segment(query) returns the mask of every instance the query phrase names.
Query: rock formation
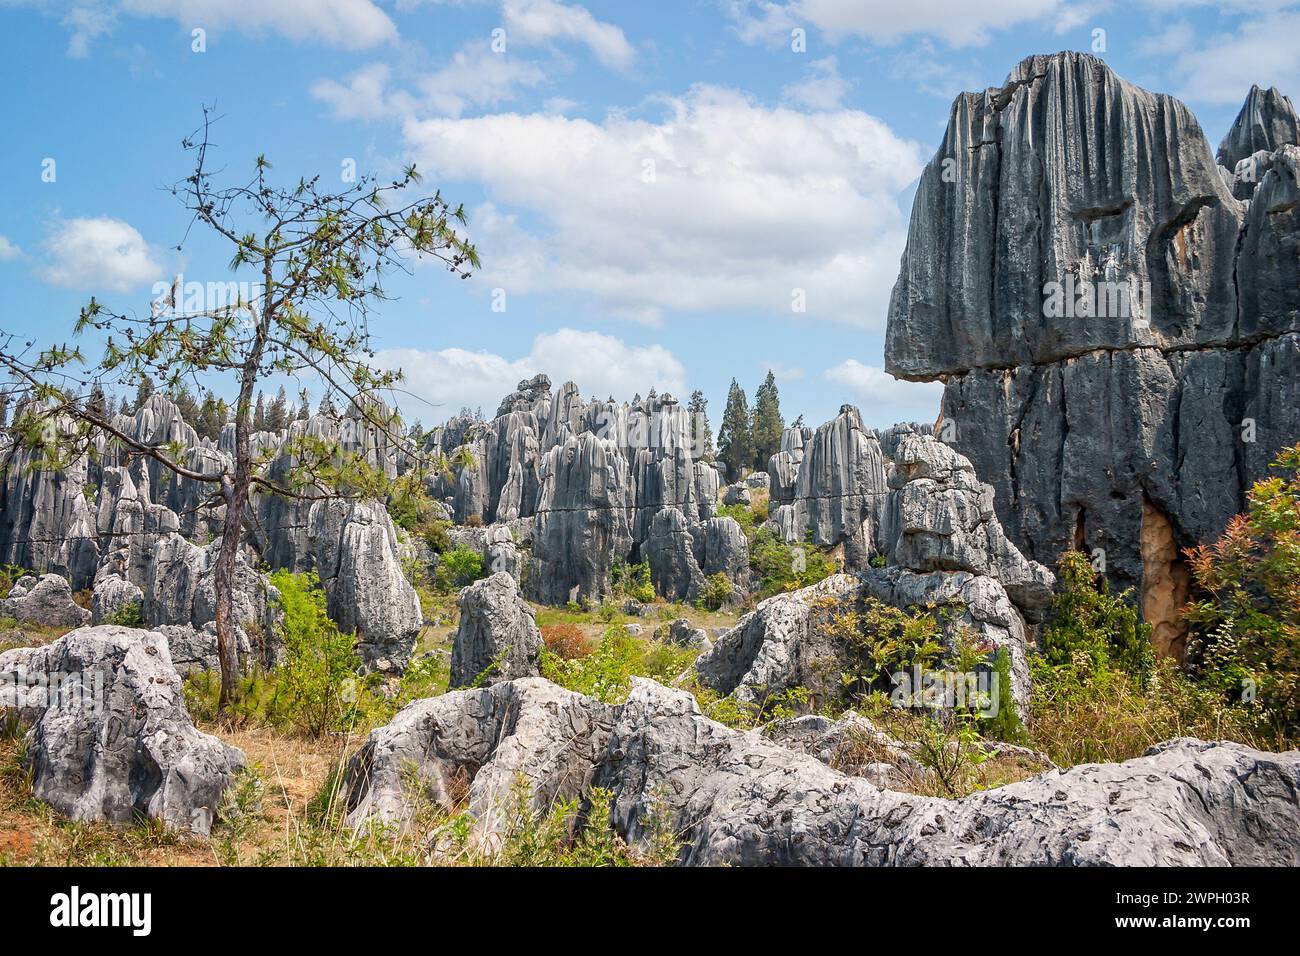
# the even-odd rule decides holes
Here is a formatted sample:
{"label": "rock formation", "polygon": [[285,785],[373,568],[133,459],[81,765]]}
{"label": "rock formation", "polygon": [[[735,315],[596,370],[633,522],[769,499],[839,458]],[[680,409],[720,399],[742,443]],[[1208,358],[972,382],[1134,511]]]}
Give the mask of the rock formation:
{"label": "rock formation", "polygon": [[78,629],[46,647],[16,649],[0,654],[0,715],[13,716],[31,725],[24,740],[34,795],[73,819],[130,823],[140,816],[161,821],[169,827],[205,835],[211,829],[223,792],[244,764],[244,753],[194,728],[186,711],[180,679],[171,664],[166,637],[155,631],[103,626]]}
{"label": "rock formation", "polygon": [[542,644],[533,610],[521,596],[515,579],[505,572],[498,572],[463,589],[459,597],[460,619],[452,650],[450,686],[454,688],[478,684],[485,686],[499,682],[537,675]]}
{"label": "rock formation", "polygon": [[1296,280],[1293,148],[1280,141],[1296,129],[1286,98],[1254,91],[1219,154],[1224,164],[1240,160],[1247,149],[1269,152],[1248,205],[1235,199],[1193,115],[1175,99],[1137,89],[1088,54],[1064,53],[1025,59],[1001,88],[961,95],[954,104],[942,146],[922,176],[889,316],[885,368],[904,379],[945,381],[942,432],[995,490],[994,507],[1008,536],[1028,557],[1049,562],[1070,546],[1103,555],[1114,585],[1163,588],[1174,575],[1164,535],[1148,535],[1163,555],[1143,554],[1143,521],[1167,522],[1178,547],[1215,538],[1278,449],[1300,441],[1300,286]]}
{"label": "rock formation", "polygon": [[1268,754],[1237,745],[1182,739],[1166,743],[1127,763],[1079,766],[953,801],[882,790],[755,733],[735,732],[702,716],[692,695],[637,678],[625,703],[610,706],[531,678],[414,702],[372,735],[348,764],[344,790],[352,826],[374,819],[410,830],[418,824],[410,786],[413,776],[422,792],[449,811],[459,805],[458,794],[476,820],[475,833],[486,848],[503,827],[502,810],[521,776],[530,782],[535,807],[549,807],[558,799],[582,799],[595,786],[613,792],[612,825],[626,840],[640,841],[657,815],[681,841],[679,862],[688,865],[1295,865],[1300,859],[1296,795],[1300,782],[1300,753]]}
{"label": "rock formation", "polygon": [[24,577],[15,582],[6,599],[0,601],[0,617],[10,617],[22,624],[33,624],[41,627],[73,629],[90,621],[91,613],[74,602],[68,580],[57,574],[44,574],[39,579],[29,576]]}

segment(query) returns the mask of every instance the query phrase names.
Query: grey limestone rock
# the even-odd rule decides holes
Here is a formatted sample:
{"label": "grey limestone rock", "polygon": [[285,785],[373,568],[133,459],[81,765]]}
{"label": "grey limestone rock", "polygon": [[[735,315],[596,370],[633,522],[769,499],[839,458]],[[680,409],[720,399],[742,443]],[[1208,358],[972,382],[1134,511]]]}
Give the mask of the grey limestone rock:
{"label": "grey limestone rock", "polygon": [[1237,745],[1185,739],[1170,741],[1126,763],[1079,766],[953,801],[880,789],[866,778],[847,775],[802,752],[796,738],[824,739],[832,727],[807,728],[786,735],[786,747],[758,731],[738,733],[702,716],[692,695],[637,678],[625,703],[610,706],[557,687],[537,677],[412,702],[387,726],[376,730],[349,763],[344,790],[352,826],[374,819],[409,829],[418,824],[410,795],[413,776],[423,793],[448,810],[468,806],[480,845],[491,848],[518,777],[526,777],[538,808],[560,799],[583,800],[594,786],[612,791],[611,824],[633,844],[647,838],[652,819],[663,820],[680,841],[678,862],[687,865],[1295,865],[1300,859],[1300,830],[1296,829],[1300,752],[1268,754]]}
{"label": "grey limestone rock", "polygon": [[451,687],[464,687],[479,681],[485,685],[536,675],[538,671],[542,641],[533,610],[521,596],[515,579],[505,572],[498,572],[463,589],[459,597],[460,619],[451,657]]}
{"label": "grey limestone rock", "polygon": [[28,576],[17,581],[8,598],[0,601],[0,616],[15,618],[19,622],[51,628],[77,628],[89,622],[91,614],[73,600],[72,590],[67,579],[57,574],[46,574],[35,580]]}
{"label": "grey limestone rock", "polygon": [[172,828],[207,835],[212,825],[223,793],[244,764],[243,752],[195,729],[186,710],[180,679],[171,663],[166,639],[156,631],[103,626],[78,629],[50,645],[0,653],[0,674],[22,679],[0,685],[0,708],[31,724],[24,741],[35,795],[72,819],[131,823],[138,815],[158,820]]}

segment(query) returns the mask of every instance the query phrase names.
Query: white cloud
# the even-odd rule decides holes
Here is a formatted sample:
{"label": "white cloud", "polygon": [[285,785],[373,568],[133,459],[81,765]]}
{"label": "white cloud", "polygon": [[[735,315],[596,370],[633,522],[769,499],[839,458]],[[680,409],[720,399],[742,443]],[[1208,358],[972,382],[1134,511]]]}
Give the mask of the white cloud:
{"label": "white cloud", "polygon": [[858,37],[889,44],[911,35],[926,35],[938,37],[954,48],[985,43],[991,31],[1030,21],[1059,15],[1064,5],[1061,0],[999,0],[993,3],[982,3],[965,0],[793,0],[785,3],[769,0],[731,0],[728,6],[739,35],[747,42],[789,42],[791,29],[814,27],[834,43],[846,37]]}
{"label": "white cloud", "polygon": [[122,16],[154,17],[173,20],[185,31],[201,28],[211,33],[234,29],[250,37],[270,33],[293,40],[307,40],[350,49],[368,48],[397,40],[397,26],[374,0],[80,0],[50,3],[34,0],[37,9],[65,11],[60,23],[70,32],[68,55],[79,58],[87,56],[93,40],[112,31]]}
{"label": "white cloud", "polygon": [[1300,35],[1300,13],[1276,13],[1245,21],[1235,33],[1218,33],[1208,37],[1198,48],[1185,50],[1172,65],[1172,72],[1181,82],[1178,96],[1188,100],[1221,104],[1238,104],[1244,100],[1253,83],[1262,87],[1277,86],[1283,90],[1300,88],[1300,61],[1295,54],[1294,36]]}
{"label": "white cloud", "polygon": [[839,73],[837,57],[830,56],[812,61],[804,79],[783,88],[782,95],[785,100],[804,106],[812,110],[831,110],[840,108],[844,97],[851,86]]}
{"label": "white cloud", "polygon": [[127,223],[112,217],[69,219],[57,224],[45,244],[45,264],[36,270],[40,278],[52,284],[80,289],[124,292],[161,280],[166,270],[157,255],[136,229]]}
{"label": "white cloud", "polygon": [[503,11],[508,41],[522,41],[526,43],[542,43],[558,39],[575,41],[586,45],[603,65],[620,70],[628,68],[635,58],[635,51],[619,27],[596,19],[585,7],[560,3],[553,0],[504,0]]}
{"label": "white cloud", "polygon": [[114,10],[91,2],[74,5],[60,22],[70,33],[67,51],[69,57],[81,59],[88,56],[90,45],[95,39],[111,31],[117,21]]}
{"label": "white cloud", "polygon": [[1184,52],[1194,44],[1195,35],[1191,24],[1184,20],[1175,22],[1156,34],[1141,40],[1137,46],[1138,52],[1150,56],[1171,56]]}
{"label": "white cloud", "polygon": [[844,387],[853,398],[867,408],[875,419],[879,417],[877,409],[888,408],[896,421],[911,420],[931,422],[937,419],[944,385],[937,382],[918,383],[896,379],[879,367],[865,365],[854,359],[850,359],[825,371],[823,377]]}
{"label": "white cloud", "polygon": [[370,120],[414,115],[444,115],[458,117],[471,107],[495,107],[516,97],[520,89],[538,86],[546,81],[546,73],[534,64],[492,52],[488,43],[468,44],[457,51],[442,69],[416,78],[413,84],[415,92],[390,88],[392,70],[385,64],[371,64],[352,74],[344,84],[331,79],[319,80],[312,88],[312,95],[329,105],[338,118]]}
{"label": "white cloud", "polygon": [[21,250],[6,237],[0,234],[0,261],[8,261],[16,259],[21,255]]}
{"label": "white cloud", "polygon": [[920,145],[899,138],[884,122],[859,111],[809,113],[765,107],[734,91],[702,86],[667,102],[667,115],[657,122],[612,114],[600,123],[565,116],[501,114],[470,119],[407,120],[404,135],[420,167],[436,180],[482,183],[491,202],[471,217],[471,232],[486,265],[480,285],[516,292],[545,291],[587,294],[603,309],[654,322],[661,311],[755,310],[791,315],[796,290],[804,290],[808,314],[880,328],[906,234],[906,223],[896,197],[921,170]]}
{"label": "white cloud", "polygon": [[500,401],[522,380],[544,371],[556,385],[566,381],[576,381],[585,397],[631,399],[636,392],[646,393],[651,387],[680,396],[686,392],[686,374],[680,360],[660,345],[629,346],[623,340],[597,332],[562,329],[536,336],[529,353],[514,360],[486,351],[473,352],[458,348],[433,351],[406,348],[381,350],[374,359],[381,368],[402,368],[407,378],[402,387],[417,398],[398,394],[394,397],[410,418],[439,421],[455,413],[463,406],[480,407],[490,416]]}

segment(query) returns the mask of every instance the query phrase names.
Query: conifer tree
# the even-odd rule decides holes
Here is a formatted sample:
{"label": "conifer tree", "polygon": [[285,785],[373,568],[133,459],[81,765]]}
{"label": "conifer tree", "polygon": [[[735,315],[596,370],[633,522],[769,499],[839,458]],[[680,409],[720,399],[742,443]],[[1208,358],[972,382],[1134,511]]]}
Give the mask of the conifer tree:
{"label": "conifer tree", "polygon": [[751,431],[751,437],[754,455],[753,466],[756,470],[765,470],[770,458],[780,450],[784,421],[781,414],[778,391],[773,372],[769,370],[764,381],[756,392]]}
{"label": "conifer tree", "polygon": [[739,480],[742,469],[749,466],[753,459],[753,449],[750,431],[750,419],[747,398],[734,378],[730,386],[718,438],[718,456],[725,466],[729,481]]}

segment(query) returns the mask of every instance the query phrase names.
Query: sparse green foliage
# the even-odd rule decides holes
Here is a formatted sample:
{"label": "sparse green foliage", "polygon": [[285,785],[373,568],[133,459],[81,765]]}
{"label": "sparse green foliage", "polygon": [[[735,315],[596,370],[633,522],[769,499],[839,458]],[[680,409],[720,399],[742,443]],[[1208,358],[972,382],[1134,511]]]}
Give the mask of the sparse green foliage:
{"label": "sparse green foliage", "polygon": [[463,545],[458,546],[440,555],[436,573],[436,582],[442,590],[454,590],[471,584],[487,575],[482,555]]}
{"label": "sparse green foliage", "polygon": [[717,572],[706,579],[705,586],[700,597],[700,604],[704,609],[714,611],[718,610],[731,598],[734,591],[734,587],[730,579],[723,572]]}
{"label": "sparse green foliage", "polygon": [[1098,667],[1113,666],[1140,677],[1151,672],[1154,662],[1150,641],[1151,627],[1140,620],[1131,589],[1118,596],[1111,596],[1106,581],[1099,579],[1086,554],[1069,550],[1062,555],[1058,565],[1060,590],[1053,602],[1053,613],[1043,635],[1043,654],[1049,664],[1059,665],[1070,664],[1079,651],[1088,654]]}
{"label": "sparse green foliage", "polygon": [[1272,466],[1280,473],[1255,483],[1248,494],[1248,514],[1233,519],[1217,543],[1192,549],[1188,554],[1195,584],[1203,596],[1189,604],[1186,616],[1192,628],[1188,655],[1199,677],[1230,699],[1252,705],[1262,723],[1279,733],[1295,733],[1300,727],[1300,448],[1300,444],[1281,453]]}

